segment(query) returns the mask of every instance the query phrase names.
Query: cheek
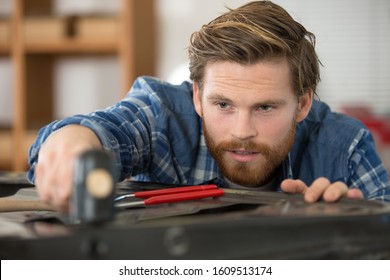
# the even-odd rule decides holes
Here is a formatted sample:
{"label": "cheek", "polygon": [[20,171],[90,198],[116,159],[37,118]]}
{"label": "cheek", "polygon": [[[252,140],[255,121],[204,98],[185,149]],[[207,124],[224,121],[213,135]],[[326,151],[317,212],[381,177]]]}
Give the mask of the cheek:
{"label": "cheek", "polygon": [[283,115],[275,117],[258,119],[257,123],[258,137],[258,141],[271,146],[277,145],[283,141],[290,131],[292,124],[293,126],[293,121],[294,117],[290,115]]}
{"label": "cheek", "polygon": [[289,133],[291,129],[292,126],[295,125],[295,116],[293,115],[288,115],[283,118],[275,120],[272,124],[270,124],[269,130],[272,137],[273,143],[274,145],[279,143],[283,141]]}
{"label": "cheek", "polygon": [[202,119],[206,127],[209,134],[214,140],[214,141],[218,142],[226,140],[229,140],[228,137],[230,134],[232,125],[229,119],[225,116],[221,116],[221,114],[213,113],[213,111],[211,110],[206,110],[207,113],[202,112]]}

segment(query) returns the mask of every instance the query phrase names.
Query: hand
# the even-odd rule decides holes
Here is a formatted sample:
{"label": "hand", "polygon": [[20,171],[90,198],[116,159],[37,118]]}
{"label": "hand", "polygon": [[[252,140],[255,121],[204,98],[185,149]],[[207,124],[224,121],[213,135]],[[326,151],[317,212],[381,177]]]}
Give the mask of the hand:
{"label": "hand", "polygon": [[332,183],[326,178],[321,177],[315,180],[309,188],[303,181],[299,180],[288,179],[284,180],[281,184],[281,188],[283,192],[290,193],[300,193],[304,195],[304,200],[309,203],[312,203],[322,199],[327,202],[333,202],[337,201],[343,197],[355,199],[364,199],[363,193],[357,189],[349,189],[345,183],[339,181]]}
{"label": "hand", "polygon": [[39,195],[42,200],[53,206],[57,209],[64,212],[69,210],[69,202],[72,190],[73,170],[74,161],[78,155],[87,150],[95,148],[101,148],[100,142],[96,135],[88,128],[77,125],[69,125],[53,133],[44,143],[41,147],[38,157],[38,162],[35,170],[36,174],[35,184]]}

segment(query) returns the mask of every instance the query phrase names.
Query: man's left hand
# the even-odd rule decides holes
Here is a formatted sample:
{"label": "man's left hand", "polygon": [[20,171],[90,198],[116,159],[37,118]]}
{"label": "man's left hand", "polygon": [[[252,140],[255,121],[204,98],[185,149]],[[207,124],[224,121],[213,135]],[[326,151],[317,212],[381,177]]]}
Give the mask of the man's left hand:
{"label": "man's left hand", "polygon": [[281,188],[283,192],[288,193],[300,193],[304,195],[304,200],[309,203],[312,203],[322,199],[327,202],[333,202],[337,201],[343,197],[355,199],[364,199],[363,193],[357,189],[349,189],[345,183],[339,181],[332,183],[326,178],[320,177],[313,182],[311,186],[307,186],[303,181],[299,180],[288,179],[284,180],[281,184]]}

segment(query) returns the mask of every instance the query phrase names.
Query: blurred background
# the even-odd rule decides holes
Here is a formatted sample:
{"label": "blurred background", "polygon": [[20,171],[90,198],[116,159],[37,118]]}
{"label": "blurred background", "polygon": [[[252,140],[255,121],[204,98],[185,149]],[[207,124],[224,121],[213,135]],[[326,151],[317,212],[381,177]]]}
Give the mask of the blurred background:
{"label": "blurred background", "polygon": [[[243,0],[85,0],[0,0],[0,170],[25,170],[28,147],[36,136],[37,129],[51,120],[107,107],[122,98],[137,75],[153,75],[177,84],[188,78],[187,61],[187,45],[191,33],[225,11],[227,7],[235,8],[248,2]],[[317,94],[336,111],[348,113],[364,121],[373,132],[382,159],[390,170],[390,0],[327,0],[275,0],[317,37],[317,50],[322,63],[322,79]]]}

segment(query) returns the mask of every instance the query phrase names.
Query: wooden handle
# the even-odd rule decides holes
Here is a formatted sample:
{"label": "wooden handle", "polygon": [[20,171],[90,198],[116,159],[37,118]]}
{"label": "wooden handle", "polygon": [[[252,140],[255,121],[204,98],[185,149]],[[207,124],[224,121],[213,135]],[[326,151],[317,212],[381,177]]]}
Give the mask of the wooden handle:
{"label": "wooden handle", "polygon": [[0,198],[0,212],[7,212],[28,211],[56,211],[53,207],[42,201],[38,200],[22,200],[16,199]]}

